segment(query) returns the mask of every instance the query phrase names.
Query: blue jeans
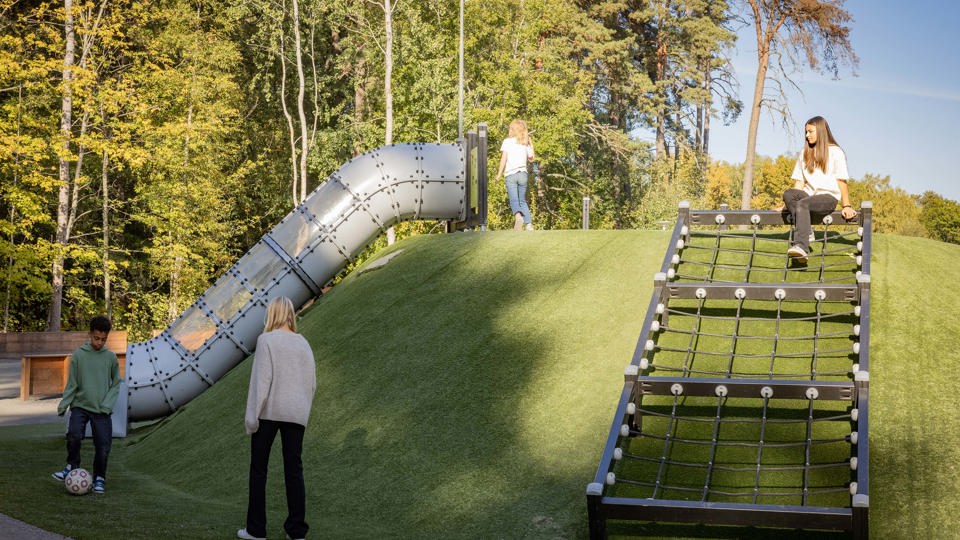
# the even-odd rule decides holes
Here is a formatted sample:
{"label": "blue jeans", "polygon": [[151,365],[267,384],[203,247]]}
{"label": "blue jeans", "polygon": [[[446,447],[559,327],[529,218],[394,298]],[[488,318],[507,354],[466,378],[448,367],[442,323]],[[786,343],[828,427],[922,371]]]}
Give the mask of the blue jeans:
{"label": "blue jeans", "polygon": [[93,466],[93,477],[106,477],[107,462],[112,443],[112,434],[113,428],[111,415],[91,412],[81,408],[73,407],[71,409],[67,435],[67,463],[73,468],[79,468],[81,461],[81,443],[84,437],[88,421],[91,427],[95,451]]}
{"label": "blue jeans", "polygon": [[527,193],[527,172],[522,171],[505,176],[506,187],[510,206],[513,214],[522,213],[524,224],[530,224],[532,221],[530,211],[526,201]]}
{"label": "blue jeans", "polygon": [[271,448],[278,432],[281,437],[285,485],[288,514],[283,527],[291,538],[305,538],[309,527],[305,520],[306,501],[303,468],[301,459],[305,426],[293,423],[259,419],[259,429],[251,436],[251,458],[249,478],[249,494],[246,527],[247,532],[256,537],[266,537],[266,489],[267,473]]}

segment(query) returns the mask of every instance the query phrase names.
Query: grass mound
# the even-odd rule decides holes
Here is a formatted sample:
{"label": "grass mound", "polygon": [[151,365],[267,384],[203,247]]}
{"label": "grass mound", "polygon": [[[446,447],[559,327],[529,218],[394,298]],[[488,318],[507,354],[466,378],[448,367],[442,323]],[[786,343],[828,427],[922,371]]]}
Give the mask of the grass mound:
{"label": "grass mound", "polygon": [[[404,251],[379,270],[352,275],[314,306],[300,321],[300,330],[313,344],[318,362],[318,391],[304,449],[311,523],[316,531],[334,531],[342,537],[496,537],[505,535],[563,536],[585,525],[583,490],[594,468],[621,382],[622,370],[632,352],[655,272],[662,258],[663,233],[581,233],[572,231],[530,234],[463,234],[413,239],[396,246]],[[138,472],[154,472],[177,490],[233,508],[223,516],[226,526],[242,523],[245,502],[248,441],[241,428],[249,366],[246,362],[129,451],[127,465]],[[271,482],[273,527],[284,516],[281,482]]]}
{"label": "grass mound", "polygon": [[[547,231],[531,233],[473,233],[411,238],[391,248],[403,251],[378,270],[352,274],[304,314],[299,328],[312,344],[318,361],[318,388],[304,449],[311,535],[350,538],[576,538],[587,535],[584,488],[593,476],[622,384],[622,371],[632,354],[669,235],[652,231]],[[878,538],[948,538],[957,527],[948,502],[960,496],[960,399],[950,384],[960,321],[951,311],[960,299],[955,266],[960,247],[920,239],[880,236],[874,238],[871,343],[871,530]],[[162,423],[137,428],[128,439],[115,441],[106,496],[71,497],[48,476],[63,461],[62,425],[0,428],[0,454],[16,458],[0,460],[0,512],[74,538],[225,538],[243,525],[249,449],[242,422],[250,362],[244,362],[208,391]],[[269,533],[281,537],[285,511],[279,450],[275,448],[269,485]],[[737,536],[744,533],[662,527],[630,529],[635,533]]]}

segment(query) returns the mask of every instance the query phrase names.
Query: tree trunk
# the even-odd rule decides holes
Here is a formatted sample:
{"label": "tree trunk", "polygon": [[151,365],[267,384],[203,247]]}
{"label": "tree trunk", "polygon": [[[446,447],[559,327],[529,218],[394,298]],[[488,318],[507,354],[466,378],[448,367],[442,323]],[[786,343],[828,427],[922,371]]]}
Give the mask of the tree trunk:
{"label": "tree trunk", "polygon": [[356,156],[362,153],[363,149],[362,132],[362,126],[365,120],[366,96],[366,63],[361,55],[355,64],[353,76],[354,84],[354,116],[353,120],[354,128],[353,155]]}
{"label": "tree trunk", "polygon": [[[393,61],[392,57],[393,41],[393,36],[392,17],[393,7],[389,0],[384,0],[383,7],[385,15],[385,70],[384,83],[385,105],[385,145],[392,144],[393,119],[392,94],[392,81]],[[390,226],[387,231],[387,244],[392,245],[395,241],[396,237],[394,227]]]}
{"label": "tree trunk", "polygon": [[705,156],[709,154],[709,139],[712,104],[712,95],[710,92],[712,85],[712,78],[709,66],[709,59],[708,61],[705,76],[705,87],[708,91],[707,97],[707,101],[705,105],[705,111],[703,117],[701,148],[702,152]]}
{"label": "tree trunk", "polygon": [[[660,102],[657,113],[656,134],[655,145],[657,158],[669,157],[669,153],[666,144],[665,134],[666,108],[666,91],[662,89],[657,89],[657,97]],[[657,72],[659,81],[664,69],[658,60]]]}
{"label": "tree trunk", "polygon": [[744,163],[744,170],[743,191],[741,197],[741,209],[746,210],[750,209],[753,189],[754,164],[756,155],[756,146],[757,134],[762,105],[766,74],[769,62],[769,49],[761,49],[758,55],[758,69],[755,81],[755,86],[748,131],[747,151]]}
{"label": "tree trunk", "polygon": [[110,163],[108,150],[104,150],[102,154],[101,173],[102,209],[102,237],[103,271],[104,295],[105,311],[108,318],[112,318],[111,293],[111,277],[109,264],[110,260],[109,251],[110,228],[109,223],[109,200],[108,195],[109,167]]}
{"label": "tree trunk", "polygon": [[[462,139],[464,135],[464,55],[464,5],[466,0],[459,0],[459,28],[458,51],[458,139]],[[439,119],[437,122],[438,140],[439,143]]]}
{"label": "tree trunk", "polygon": [[[666,144],[665,135],[665,126],[667,111],[667,92],[662,83],[666,77],[667,65],[667,43],[663,26],[666,15],[662,14],[657,17],[657,39],[655,55],[656,60],[655,73],[655,82],[658,86],[656,93],[657,98],[656,139],[655,145],[657,158],[670,157]],[[670,1],[665,1],[663,6],[658,5],[658,9],[665,11],[668,7]]]}
{"label": "tree trunk", "polygon": [[110,161],[107,146],[111,140],[111,132],[108,122],[108,118],[101,98],[100,103],[100,114],[103,127],[102,134],[105,144],[102,152],[101,169],[102,219],[102,245],[104,300],[106,316],[112,319],[112,305],[109,245],[110,236],[109,213],[109,171]]}
{"label": "tree trunk", "polygon": [[393,118],[392,80],[393,62],[392,54],[393,44],[393,21],[392,23],[393,7],[389,0],[384,0],[385,24],[385,69],[384,84],[385,106],[385,144],[388,145],[392,144]]}
{"label": "tree trunk", "polygon": [[[181,240],[182,232],[175,229],[170,234],[170,246],[175,251],[174,262],[170,274],[170,288],[168,298],[168,324],[174,322],[181,312],[179,305],[180,281],[183,274],[184,259],[183,248]],[[183,152],[182,171],[190,170],[190,143],[192,127],[192,119],[194,88],[190,88],[191,101],[187,111],[186,127],[184,139]],[[183,182],[188,182],[188,178],[183,178]]]}
{"label": "tree trunk", "polygon": [[315,34],[316,26],[315,22],[311,21],[310,28],[310,52],[312,76],[312,116],[313,116],[310,134],[309,148],[313,148],[315,143],[315,138],[320,114],[319,95],[320,83],[318,77],[316,60],[315,41],[316,43]]}
{"label": "tree trunk", "polygon": [[284,41],[284,36],[281,24],[279,37],[280,49],[281,72],[280,99],[284,116],[287,122],[289,143],[291,151],[291,199],[294,206],[298,205],[298,188],[299,180],[296,141],[296,135],[293,123],[292,116],[287,107],[285,90],[286,72],[286,65]]}
{"label": "tree trunk", "polygon": [[674,117],[675,115],[674,138],[674,150],[673,154],[676,170],[676,165],[679,159],[681,148],[687,149],[687,141],[683,132],[682,114],[681,107],[681,99],[676,87],[674,87],[673,92],[675,108]]}
{"label": "tree trunk", "polygon": [[[75,163],[73,178],[70,187],[70,207],[67,225],[67,237],[68,241],[73,230],[76,220],[80,196],[79,192],[81,185],[82,164],[87,150],[85,146],[81,143],[78,147],[76,165]],[[89,126],[89,113],[85,112],[82,117],[79,133],[79,140],[83,140]],[[84,67],[81,62],[80,67]]]}
{"label": "tree trunk", "polygon": [[[178,306],[179,290],[179,286],[183,257],[178,253],[174,258],[174,263],[170,275],[170,293],[168,297],[168,307],[167,324],[171,323],[176,320],[180,313]],[[171,233],[171,246],[179,245],[179,239],[175,237]]]}
{"label": "tree trunk", "polygon": [[293,26],[295,45],[295,54],[298,79],[298,88],[297,107],[300,126],[300,151],[299,162],[300,192],[299,199],[294,203],[298,203],[306,198],[307,172],[307,159],[309,139],[304,107],[305,91],[305,78],[303,62],[300,29],[299,0],[292,0],[293,12]]}
{"label": "tree trunk", "polygon": [[64,24],[65,40],[65,50],[62,79],[63,83],[61,109],[60,135],[62,139],[58,170],[60,184],[58,193],[57,222],[54,259],[52,267],[52,283],[51,302],[48,316],[47,329],[52,332],[58,332],[61,327],[62,304],[64,281],[64,267],[65,251],[69,232],[68,225],[70,198],[70,169],[69,158],[72,116],[72,92],[73,68],[75,53],[75,33],[72,0],[64,0],[65,18]]}
{"label": "tree trunk", "polygon": [[[15,247],[15,228],[11,227],[9,239],[10,243],[11,253],[7,260],[7,270],[5,278],[4,306],[3,325],[3,333],[8,332],[9,328],[10,312],[10,308],[12,301],[12,282]],[[23,83],[17,85],[18,94],[16,119],[17,133],[17,138],[22,135],[20,114],[23,101]],[[19,169],[20,153],[16,152],[14,156],[13,188],[16,190],[19,184],[20,174]],[[16,223],[17,215],[15,206],[11,200],[9,208],[10,223]]]}
{"label": "tree trunk", "polygon": [[703,138],[704,134],[705,116],[709,116],[710,112],[710,87],[709,83],[710,79],[709,58],[701,58],[697,66],[704,78],[702,86],[706,91],[706,96],[703,101],[697,104],[696,109],[696,118],[695,137],[694,146],[698,154],[702,156],[704,152]]}
{"label": "tree trunk", "polygon": [[703,153],[703,146],[702,141],[704,121],[704,110],[705,108],[704,103],[698,103],[695,113],[695,119],[694,148],[698,153]]}

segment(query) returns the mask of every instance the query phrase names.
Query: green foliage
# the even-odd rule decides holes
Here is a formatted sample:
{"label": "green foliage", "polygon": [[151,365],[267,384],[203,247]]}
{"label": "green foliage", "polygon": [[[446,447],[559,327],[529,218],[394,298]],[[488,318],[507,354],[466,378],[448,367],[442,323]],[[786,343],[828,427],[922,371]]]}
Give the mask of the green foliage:
{"label": "green foliage", "polygon": [[868,173],[863,179],[849,182],[848,187],[852,205],[856,208],[860,206],[863,201],[871,201],[873,205],[873,216],[874,230],[877,232],[920,237],[936,237],[929,234],[927,225],[922,220],[920,208],[915,197],[908,194],[903,189],[892,186],[889,176],[881,177]]}
{"label": "green foliage", "polygon": [[794,182],[791,178],[796,162],[796,157],[782,155],[774,159],[764,157],[758,158],[755,162],[754,191],[751,206],[757,209],[773,209],[783,205],[783,193],[793,186]]}
{"label": "green foliage", "polygon": [[[67,151],[60,150],[64,13],[62,2],[5,2],[0,21],[0,268],[5,330],[44,328],[54,256],[66,252],[64,328],[80,328],[93,313],[107,311],[139,336],[173,318],[292,207],[303,135],[307,140],[307,190],[312,189],[353,156],[382,145],[385,139],[384,14],[382,2],[298,0],[300,23],[295,28],[291,0],[211,0],[146,3],[131,0],[74,2],[78,42],[73,84],[73,125]],[[513,117],[525,119],[531,128],[541,175],[530,179],[530,203],[537,229],[580,228],[583,197],[591,198],[591,228],[657,227],[674,217],[679,200],[712,207],[738,200],[743,171],[741,166],[711,163],[706,146],[710,120],[735,116],[740,109],[725,56],[738,3],[700,0],[627,1],[495,0],[489,4],[465,3],[465,128],[484,122],[489,126],[489,169],[496,171],[500,144]],[[457,5],[434,0],[393,2],[393,139],[398,142],[455,140],[457,133],[459,16]],[[900,191],[866,180],[861,198],[872,198],[879,230],[920,235],[926,231]],[[756,207],[777,207],[793,159],[783,156],[756,163]],[[61,154],[71,169],[71,233],[64,248],[53,244]],[[503,184],[490,185],[490,228],[513,227]],[[438,224],[398,225],[398,237],[436,232]],[[304,96],[300,103],[295,30],[300,34]],[[636,130],[654,127],[662,132],[654,142],[637,141]],[[357,263],[386,245],[381,237]]]}
{"label": "green foliage", "polygon": [[943,197],[929,190],[920,197],[921,210],[920,219],[931,237],[948,243],[960,244],[960,206],[957,202]]}
{"label": "green foliage", "polygon": [[709,209],[718,209],[725,204],[730,208],[736,208],[740,199],[739,190],[742,186],[742,167],[731,165],[725,162],[715,162],[711,163],[706,172],[706,183],[701,207]]}
{"label": "green foliage", "polygon": [[661,229],[666,225],[669,229],[676,220],[678,206],[682,200],[693,204],[703,198],[705,184],[702,177],[700,161],[690,154],[684,154],[678,159],[660,159],[653,162],[647,169],[643,184],[644,190],[642,200],[632,217],[634,226],[641,228],[654,228]]}

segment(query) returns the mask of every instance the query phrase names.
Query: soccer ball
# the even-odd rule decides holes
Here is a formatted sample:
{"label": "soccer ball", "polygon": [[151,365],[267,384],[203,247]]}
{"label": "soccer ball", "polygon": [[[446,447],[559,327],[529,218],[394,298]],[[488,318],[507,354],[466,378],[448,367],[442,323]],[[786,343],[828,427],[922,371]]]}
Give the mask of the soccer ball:
{"label": "soccer ball", "polygon": [[71,470],[64,479],[64,485],[66,490],[73,495],[83,495],[89,492],[93,484],[93,480],[89,472],[81,468],[77,468]]}

